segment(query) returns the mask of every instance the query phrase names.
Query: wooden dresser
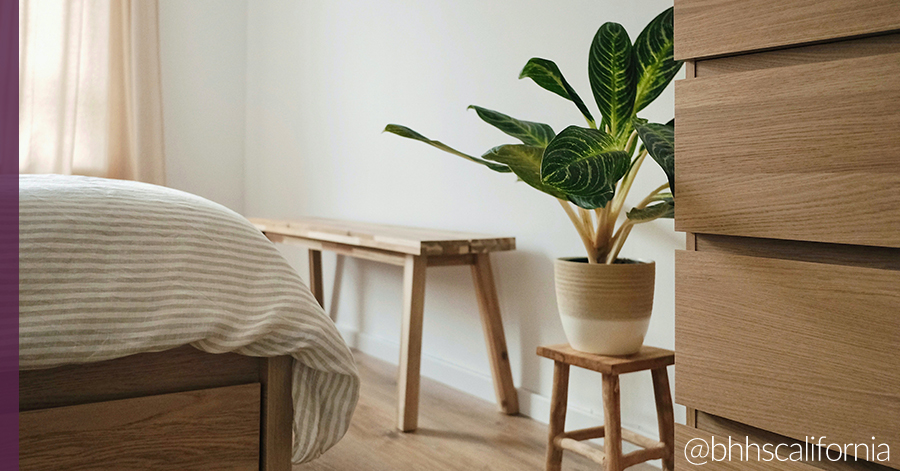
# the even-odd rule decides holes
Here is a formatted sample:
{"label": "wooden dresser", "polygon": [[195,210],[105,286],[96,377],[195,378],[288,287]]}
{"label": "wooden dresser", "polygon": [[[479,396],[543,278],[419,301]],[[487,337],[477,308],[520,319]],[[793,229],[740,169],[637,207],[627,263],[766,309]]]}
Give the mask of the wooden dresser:
{"label": "wooden dresser", "polygon": [[[750,449],[750,458],[716,461],[706,457],[705,470],[755,469],[795,470],[838,469],[900,469],[900,0],[675,0],[675,56],[687,62],[687,78],[676,83],[676,230],[688,232],[687,249],[676,256],[676,402],[688,407],[688,426],[677,426],[676,469],[692,469],[701,460],[685,454],[685,448],[712,439],[740,441],[733,451]],[[784,443],[782,459],[803,448],[804,463],[760,458],[755,448],[742,446],[747,443]],[[848,454],[839,458],[835,446]]]}

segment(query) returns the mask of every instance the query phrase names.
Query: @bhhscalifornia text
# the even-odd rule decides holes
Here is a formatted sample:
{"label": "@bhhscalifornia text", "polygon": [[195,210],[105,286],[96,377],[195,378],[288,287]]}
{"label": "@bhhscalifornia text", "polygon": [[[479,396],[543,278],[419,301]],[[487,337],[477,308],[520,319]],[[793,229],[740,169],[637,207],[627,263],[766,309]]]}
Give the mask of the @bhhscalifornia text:
{"label": "@bhhscalifornia text", "polygon": [[712,436],[708,440],[704,438],[693,438],[686,443],[684,449],[684,457],[689,464],[699,466],[712,462],[735,461],[759,461],[763,462],[782,461],[861,461],[886,462],[890,461],[890,446],[885,443],[877,443],[874,436],[869,443],[848,443],[844,444],[830,443],[826,436],[807,436],[805,442],[787,443],[751,443],[749,437],[744,437],[743,441],[733,440],[730,435],[726,440]]}

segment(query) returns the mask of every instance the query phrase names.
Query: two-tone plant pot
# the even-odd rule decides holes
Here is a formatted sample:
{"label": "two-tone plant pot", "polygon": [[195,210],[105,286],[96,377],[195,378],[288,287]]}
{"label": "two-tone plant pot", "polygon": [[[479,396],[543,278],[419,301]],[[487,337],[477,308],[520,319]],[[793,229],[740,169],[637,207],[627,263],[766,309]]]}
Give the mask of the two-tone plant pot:
{"label": "two-tone plant pot", "polygon": [[635,354],[641,347],[651,318],[655,281],[655,262],[646,262],[621,259],[613,264],[589,264],[585,258],[562,258],[555,261],[555,275],[557,302],[564,331],[571,346],[576,350],[592,353],[617,356]]}

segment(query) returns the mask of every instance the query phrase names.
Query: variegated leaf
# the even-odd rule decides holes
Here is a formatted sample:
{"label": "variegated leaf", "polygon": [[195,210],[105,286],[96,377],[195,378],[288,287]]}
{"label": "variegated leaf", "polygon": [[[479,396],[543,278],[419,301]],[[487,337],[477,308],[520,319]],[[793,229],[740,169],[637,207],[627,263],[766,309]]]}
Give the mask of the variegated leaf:
{"label": "variegated leaf", "polygon": [[601,127],[620,140],[631,132],[631,121],[636,90],[635,83],[635,74],[631,41],[624,27],[617,23],[607,22],[599,28],[593,40],[590,51],[588,68],[590,84],[596,101],[602,115]]}
{"label": "variegated leaf", "polygon": [[656,123],[652,123],[644,124],[636,123],[635,127],[650,156],[658,163],[665,173],[669,182],[670,190],[675,192],[674,169],[675,164],[674,131],[674,125],[670,126]]}
{"label": "variegated leaf", "polygon": [[627,213],[627,218],[638,223],[643,222],[647,222],[661,218],[674,218],[674,201],[665,201],[660,203],[640,209],[635,208]]}
{"label": "variegated leaf", "polygon": [[498,164],[467,155],[448,146],[438,141],[431,140],[415,131],[407,127],[394,124],[388,124],[383,132],[389,132],[407,138],[419,141],[427,144],[449,153],[453,154],[471,161],[484,165],[492,170],[503,173],[508,173],[512,170],[505,165]]}
{"label": "variegated leaf", "polygon": [[525,144],[534,146],[545,147],[555,136],[553,129],[547,124],[519,120],[504,114],[474,105],[470,105],[468,109],[474,109],[480,118],[506,134],[520,140]]}
{"label": "variegated leaf", "polygon": [[636,68],[636,95],[634,103],[634,113],[638,112],[648,105],[659,96],[674,77],[683,64],[681,61],[675,61],[673,56],[674,48],[673,25],[673,8],[669,8],[660,14],[645,27],[635,41],[633,49]]}
{"label": "variegated leaf", "polygon": [[544,152],[541,168],[542,182],[567,194],[572,202],[586,209],[602,207],[614,196],[616,183],[627,173],[630,163],[630,157],[626,152],[615,149],[616,141],[611,135],[597,130],[570,126],[557,135]]}
{"label": "variegated leaf", "polygon": [[485,159],[507,165],[523,182],[538,190],[558,198],[565,198],[565,194],[554,188],[544,184],[541,180],[541,159],[544,151],[543,147],[510,144],[494,147],[481,157]]}
{"label": "variegated leaf", "polygon": [[528,77],[541,87],[573,102],[589,123],[591,126],[595,126],[595,120],[582,100],[565,79],[558,67],[554,62],[546,59],[536,58],[531,58],[520,73],[519,79]]}

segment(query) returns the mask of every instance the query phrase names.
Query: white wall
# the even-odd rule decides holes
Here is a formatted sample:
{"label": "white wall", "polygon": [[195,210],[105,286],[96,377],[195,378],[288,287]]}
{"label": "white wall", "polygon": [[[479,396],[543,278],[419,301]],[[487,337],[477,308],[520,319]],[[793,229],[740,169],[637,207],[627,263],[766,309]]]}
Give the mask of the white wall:
{"label": "white wall", "polygon": [[[305,215],[512,235],[517,238],[518,250],[493,256],[514,377],[524,412],[546,421],[552,376],[552,362],[535,357],[535,346],[566,341],[556,313],[552,268],[554,258],[582,254],[580,241],[557,202],[504,174],[496,173],[415,142],[380,132],[387,123],[400,123],[475,155],[512,140],[483,123],[466,106],[474,103],[524,119],[546,122],[559,131],[569,124],[584,124],[575,106],[517,75],[530,56],[554,59],[575,88],[595,110],[586,74],[587,51],[595,30],[605,21],[622,22],[634,38],[645,24],[672,2],[663,0],[622,2],[613,0],[494,0],[415,1],[407,0],[251,0],[248,5],[245,207],[247,214],[284,218]],[[489,370],[468,269],[458,267],[429,270],[426,293],[423,374],[492,400]],[[401,270],[369,262],[344,260],[339,294],[334,300],[342,330],[362,350],[395,362],[399,343]],[[684,235],[673,231],[672,221],[660,221],[635,229],[622,255],[657,261],[657,294],[647,345],[674,347],[674,250],[684,247]],[[623,419],[626,425],[653,436],[657,432],[649,372],[623,377]],[[594,425],[602,423],[600,375],[574,370],[570,390],[571,424]],[[661,171],[648,159],[628,203],[633,204],[666,179]],[[673,116],[672,88],[641,115],[663,123]],[[326,299],[337,268],[335,256],[326,256]],[[305,275],[305,253],[284,247],[285,253]]]}
{"label": "white wall", "polygon": [[245,104],[247,47],[247,0],[159,0],[159,17],[167,185],[203,196],[240,212],[244,205],[244,174]]}

